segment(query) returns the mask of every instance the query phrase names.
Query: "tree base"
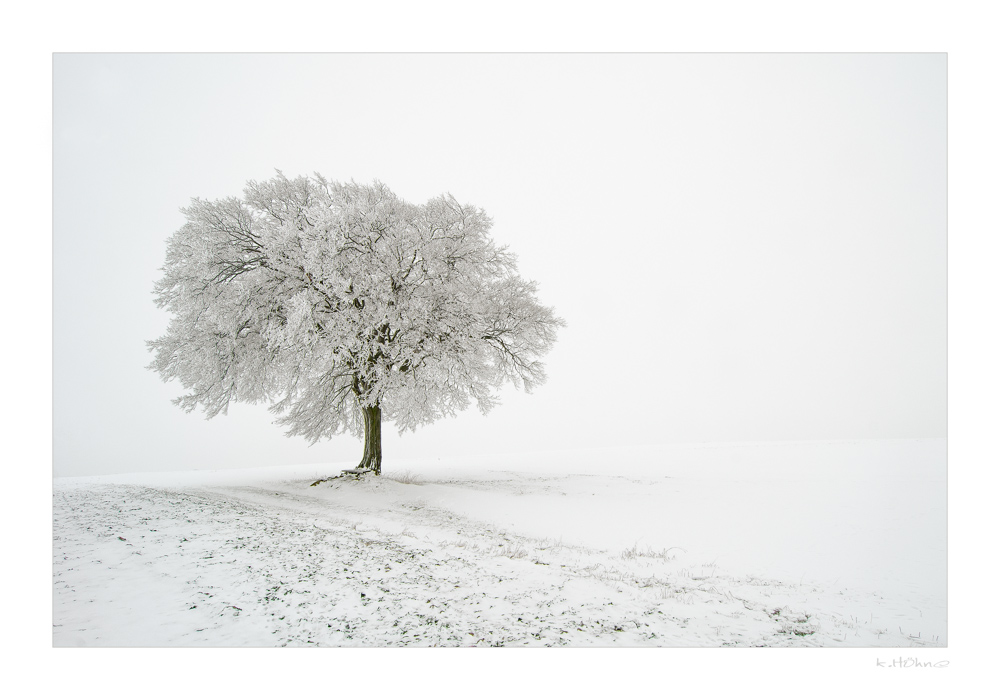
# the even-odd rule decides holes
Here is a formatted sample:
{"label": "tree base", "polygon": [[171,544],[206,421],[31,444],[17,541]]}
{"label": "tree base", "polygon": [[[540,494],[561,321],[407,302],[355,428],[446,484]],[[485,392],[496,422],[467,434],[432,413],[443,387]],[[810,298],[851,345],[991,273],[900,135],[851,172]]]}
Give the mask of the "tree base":
{"label": "tree base", "polygon": [[364,419],[364,453],[361,461],[356,468],[343,470],[342,474],[317,480],[310,485],[315,486],[330,480],[352,476],[357,479],[363,475],[370,473],[380,477],[382,460],[381,443],[381,408],[377,405],[361,408]]}
{"label": "tree base", "polygon": [[360,478],[363,474],[374,473],[378,476],[378,473],[371,469],[344,469],[341,474],[319,479],[311,483],[310,486],[316,486],[322,483],[333,480],[346,478],[352,476],[356,479]]}

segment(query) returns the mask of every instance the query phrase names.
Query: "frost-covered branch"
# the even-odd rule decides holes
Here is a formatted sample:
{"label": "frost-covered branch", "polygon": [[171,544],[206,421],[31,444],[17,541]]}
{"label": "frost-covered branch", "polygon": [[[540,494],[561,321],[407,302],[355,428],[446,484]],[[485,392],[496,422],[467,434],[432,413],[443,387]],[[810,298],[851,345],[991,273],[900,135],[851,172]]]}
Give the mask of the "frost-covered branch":
{"label": "frost-covered branch", "polygon": [[320,177],[289,179],[280,174],[269,181],[248,183],[243,197],[210,202],[195,200],[184,212],[188,222],[169,240],[163,277],[154,288],[157,304],[172,315],[167,334],[149,344],[155,358],[150,366],[166,381],[177,380],[188,392],[176,401],[187,411],[200,406],[209,418],[225,411],[231,401],[266,402],[290,435],[302,435],[313,441],[347,430],[363,430],[362,411],[374,406],[403,431],[464,409],[473,401],[485,412],[496,404],[495,391],[507,380],[530,389],[546,378],[540,358],[551,348],[562,321],[536,300],[536,285],[517,276],[515,256],[489,238],[492,221],[481,209],[460,204],[448,194],[421,205],[407,204],[382,184],[332,183]]}

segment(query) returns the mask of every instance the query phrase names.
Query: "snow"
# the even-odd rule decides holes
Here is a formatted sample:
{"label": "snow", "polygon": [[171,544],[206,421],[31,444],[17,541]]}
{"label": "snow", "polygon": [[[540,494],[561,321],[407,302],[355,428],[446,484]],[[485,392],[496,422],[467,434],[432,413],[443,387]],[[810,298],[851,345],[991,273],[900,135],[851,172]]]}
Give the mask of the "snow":
{"label": "snow", "polygon": [[352,464],[57,478],[54,487],[54,646],[422,646],[721,647],[946,647],[946,452],[944,439],[882,441],[641,446],[618,450],[570,450],[394,463],[387,455],[384,476],[311,483]]}

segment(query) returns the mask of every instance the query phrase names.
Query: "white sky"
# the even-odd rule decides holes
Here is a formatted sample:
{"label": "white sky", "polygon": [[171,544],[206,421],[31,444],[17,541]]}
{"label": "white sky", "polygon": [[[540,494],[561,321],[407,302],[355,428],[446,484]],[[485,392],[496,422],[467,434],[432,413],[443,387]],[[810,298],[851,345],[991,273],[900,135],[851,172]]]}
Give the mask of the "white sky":
{"label": "white sky", "polygon": [[550,380],[530,396],[507,390],[503,405],[485,418],[474,410],[400,438],[389,425],[383,433],[385,468],[397,459],[666,442],[944,437],[946,426],[946,60],[945,54],[152,55],[59,54],[54,57],[53,430],[55,475],[358,460],[362,445],[349,435],[310,447],[300,438],[286,438],[263,407],[238,407],[209,422],[169,403],[183,390],[149,371],[145,341],[161,335],[168,319],[151,301],[168,236],[184,222],[178,210],[194,196],[211,199],[239,194],[248,179],[318,172],[333,180],[383,181],[399,195],[416,203],[446,191],[492,215],[494,238],[518,253],[522,274],[540,282],[540,298],[568,322],[547,362]]}

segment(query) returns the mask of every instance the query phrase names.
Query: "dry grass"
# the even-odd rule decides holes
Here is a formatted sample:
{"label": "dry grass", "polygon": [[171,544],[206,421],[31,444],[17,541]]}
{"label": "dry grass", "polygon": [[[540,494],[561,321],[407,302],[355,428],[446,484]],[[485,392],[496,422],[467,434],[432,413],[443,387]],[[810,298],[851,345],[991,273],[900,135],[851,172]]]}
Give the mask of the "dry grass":
{"label": "dry grass", "polygon": [[424,483],[423,479],[417,474],[409,470],[404,470],[406,471],[388,473],[384,474],[384,478],[403,484],[420,485]]}
{"label": "dry grass", "polygon": [[672,550],[679,550],[684,553],[683,548],[677,547],[672,547],[659,550],[654,550],[649,546],[644,550],[640,550],[637,544],[632,547],[623,551],[621,555],[622,559],[626,560],[642,558],[652,558],[661,559],[665,561],[670,561],[676,558],[676,554],[671,554]]}

